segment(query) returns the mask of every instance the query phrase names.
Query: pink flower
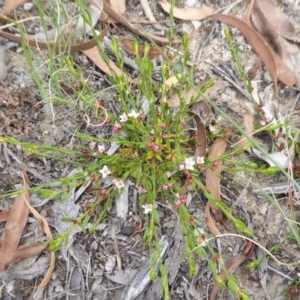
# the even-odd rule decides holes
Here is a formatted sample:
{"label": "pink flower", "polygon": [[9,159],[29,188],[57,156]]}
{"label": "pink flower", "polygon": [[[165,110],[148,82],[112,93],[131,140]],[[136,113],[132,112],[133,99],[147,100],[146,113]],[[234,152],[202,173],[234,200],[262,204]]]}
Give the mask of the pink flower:
{"label": "pink flower", "polygon": [[143,121],[146,117],[146,115],[144,114],[140,114],[137,119]]}
{"label": "pink flower", "polygon": [[139,186],[138,189],[138,193],[141,194],[146,194],[147,192],[147,191],[143,186]]}
{"label": "pink flower", "polygon": [[178,201],[174,201],[176,202],[174,203],[176,208],[179,208],[181,205],[182,204],[180,200],[176,200]]}
{"label": "pink flower", "polygon": [[163,185],[162,189],[164,190],[168,190],[169,188],[169,186],[167,185]]}
{"label": "pink flower", "polygon": [[185,126],[186,125],[186,121],[183,119],[180,120],[180,125]]}
{"label": "pink flower", "polygon": [[167,183],[169,184],[163,185],[162,189],[164,190],[168,190],[168,189],[172,188],[173,184],[172,182]]}
{"label": "pink flower", "polygon": [[120,124],[116,123],[113,129],[114,133],[119,133],[121,131],[122,127]]}
{"label": "pink flower", "polygon": [[158,145],[153,145],[152,147],[153,151],[158,152],[160,149]]}
{"label": "pink flower", "polygon": [[186,204],[187,202],[187,198],[186,197],[182,197],[180,200],[181,204]]}
{"label": "pink flower", "polygon": [[167,139],[169,137],[167,133],[163,133],[162,137],[164,138],[162,139]]}
{"label": "pink flower", "polygon": [[104,118],[103,120],[102,118],[101,124],[104,124],[102,125],[106,124],[110,124],[111,122],[112,121],[108,118]]}
{"label": "pink flower", "polygon": [[266,125],[266,121],[265,120],[261,120],[260,123],[261,126],[265,126]]}
{"label": "pink flower", "polygon": [[164,129],[168,126],[164,123],[162,123],[161,128]]}
{"label": "pink flower", "polygon": [[264,126],[270,123],[271,119],[268,117],[264,118],[266,119],[260,121],[260,125]]}

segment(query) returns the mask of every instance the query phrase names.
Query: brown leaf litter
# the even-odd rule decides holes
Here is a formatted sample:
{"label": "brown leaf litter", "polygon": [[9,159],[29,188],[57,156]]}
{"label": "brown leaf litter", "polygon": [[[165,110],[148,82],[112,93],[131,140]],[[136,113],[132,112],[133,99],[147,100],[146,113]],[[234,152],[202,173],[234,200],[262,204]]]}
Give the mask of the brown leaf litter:
{"label": "brown leaf litter", "polygon": [[[9,265],[20,259],[37,255],[47,248],[46,243],[37,243],[32,245],[19,247],[19,246],[28,218],[30,212],[40,221],[48,239],[51,239],[52,237],[47,221],[30,205],[29,187],[29,180],[26,173],[22,171],[23,183],[23,190],[21,194],[16,197],[10,210],[6,221],[6,225],[2,237],[0,253],[0,272],[4,272],[8,264]],[[49,283],[54,267],[55,257],[54,253],[51,253],[51,260],[49,270],[48,270],[44,279],[38,287],[44,287]]]}

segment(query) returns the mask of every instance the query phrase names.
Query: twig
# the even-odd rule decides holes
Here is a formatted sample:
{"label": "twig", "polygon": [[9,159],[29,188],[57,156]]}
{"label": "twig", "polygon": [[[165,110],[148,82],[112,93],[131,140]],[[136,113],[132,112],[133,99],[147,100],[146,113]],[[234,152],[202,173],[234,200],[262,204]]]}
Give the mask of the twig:
{"label": "twig", "polygon": [[149,4],[148,0],[140,0],[140,3],[146,16],[149,20],[153,22],[152,26],[157,29],[159,30],[163,30],[163,27],[159,24],[156,23],[156,20],[153,14]]}
{"label": "twig", "polygon": [[218,75],[222,77],[227,81],[236,89],[245,97],[250,101],[252,100],[248,94],[244,91],[242,87],[232,79],[230,75],[229,75],[221,68],[215,65],[209,64],[211,66],[211,70]]}
{"label": "twig", "polygon": [[113,244],[116,254],[117,263],[118,267],[118,270],[122,270],[122,266],[121,257],[118,245],[118,243],[115,232],[114,227],[111,232],[111,236],[113,240]]}
{"label": "twig", "polygon": [[287,279],[288,280],[292,281],[293,279],[289,276],[283,273],[272,267],[268,265],[267,264],[267,269],[268,269],[277,274]]}

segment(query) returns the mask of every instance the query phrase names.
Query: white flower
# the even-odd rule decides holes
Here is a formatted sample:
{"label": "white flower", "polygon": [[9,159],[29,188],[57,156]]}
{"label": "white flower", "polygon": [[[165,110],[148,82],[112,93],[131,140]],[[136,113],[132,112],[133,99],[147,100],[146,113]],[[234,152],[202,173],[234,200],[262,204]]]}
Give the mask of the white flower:
{"label": "white flower", "polygon": [[127,114],[123,113],[123,114],[119,116],[120,120],[120,122],[124,122],[122,123],[127,122],[128,118]]}
{"label": "white flower", "polygon": [[138,119],[139,114],[140,113],[138,113],[134,110],[132,110],[128,115],[128,117],[131,117],[136,119],[137,117]]}
{"label": "white flower", "polygon": [[142,205],[142,207],[144,210],[144,214],[148,214],[152,212],[153,207],[156,208],[157,206],[157,205],[155,202],[153,206],[153,204],[148,204]]}
{"label": "white flower", "polygon": [[192,157],[190,158],[185,159],[185,169],[190,170],[194,170],[194,166],[195,162],[193,158]]}
{"label": "white flower", "polygon": [[102,154],[105,152],[105,146],[103,145],[98,145],[98,152]]}
{"label": "white flower", "polygon": [[111,172],[107,166],[108,165],[104,165],[102,169],[98,171],[102,174],[102,179],[105,179],[110,173],[111,175]]}
{"label": "white flower", "polygon": [[146,205],[142,205],[142,207],[144,210],[144,214],[147,214],[152,212],[152,204],[144,204]]}
{"label": "white flower", "polygon": [[125,186],[123,181],[121,180],[114,179],[113,182],[115,186],[119,189],[123,188]]}
{"label": "white flower", "polygon": [[197,162],[196,160],[197,164],[204,164],[205,161],[203,156],[201,157],[197,156]]}
{"label": "white flower", "polygon": [[185,169],[185,165],[184,164],[180,164],[179,167],[180,172],[181,171]]}

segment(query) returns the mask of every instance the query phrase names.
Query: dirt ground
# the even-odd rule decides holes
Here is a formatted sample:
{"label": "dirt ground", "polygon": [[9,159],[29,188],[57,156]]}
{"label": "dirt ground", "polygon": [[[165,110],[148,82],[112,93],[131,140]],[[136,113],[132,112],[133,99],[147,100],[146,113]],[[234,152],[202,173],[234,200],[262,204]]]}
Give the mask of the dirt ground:
{"label": "dirt ground", "polygon": [[[23,259],[12,265],[0,274],[1,286],[0,291],[1,299],[128,299],[161,299],[160,280],[143,286],[148,265],[148,252],[143,245],[143,231],[131,238],[131,233],[140,221],[140,213],[137,209],[137,193],[134,186],[129,186],[129,212],[126,221],[116,217],[116,207],[111,208],[108,216],[92,236],[83,234],[80,230],[73,232],[68,244],[57,253],[55,270],[49,285],[43,290],[35,289],[49,264],[49,254],[46,250],[38,257]],[[8,135],[24,142],[44,143],[52,145],[70,147],[78,142],[73,134],[79,128],[86,131],[81,114],[60,104],[44,103],[30,75],[19,45],[1,38],[1,44],[8,49],[5,61],[7,75],[0,85],[0,136]],[[284,217],[276,207],[255,191],[255,186],[249,183],[249,174],[240,172],[234,175],[225,172],[222,182],[222,197],[235,216],[243,220],[255,234],[255,241],[267,249],[279,244],[281,249],[274,254],[279,261],[292,263],[300,260],[299,246],[289,238],[289,229]],[[238,122],[242,121],[240,101],[245,96],[217,72],[219,68],[231,74],[232,60],[223,32],[223,25],[212,21],[192,22],[177,21],[179,32],[189,32],[191,60],[197,67],[194,83],[201,84],[214,78],[220,88],[213,94],[213,100]],[[197,261],[197,271],[195,276],[189,276],[187,261],[183,260],[184,243],[176,215],[172,209],[158,201],[160,216],[164,221],[161,230],[162,244],[167,245],[165,264],[170,277],[171,299],[208,299],[210,290],[214,282],[210,269],[205,261]],[[26,155],[19,148],[0,144],[0,194],[20,187],[21,181],[19,170],[24,169],[34,184],[46,183],[75,172],[68,164]],[[242,264],[234,273],[240,287],[248,293],[252,299],[300,299],[299,291],[293,295],[284,292],[293,280],[299,280],[299,271],[296,266],[281,265],[268,256],[257,269],[247,271]],[[60,219],[62,210],[67,210],[72,214],[82,210],[86,203],[93,201],[92,196],[83,194],[76,203],[63,205],[57,201],[46,201],[32,195],[33,206],[47,219],[54,233],[64,232],[65,226]],[[279,95],[276,109],[284,116],[290,116],[291,126],[299,129],[299,89],[286,87],[279,83]],[[107,79],[83,54],[75,53],[75,60],[88,80],[93,91],[99,91],[109,86]],[[241,60],[249,71],[257,60],[257,56],[236,29],[232,31],[239,46]],[[269,76],[264,67],[256,76],[255,80],[258,94],[264,99],[275,101]],[[219,246],[225,258],[238,254],[245,244],[243,239],[236,237],[221,238]],[[295,26],[300,38],[300,2],[292,0],[281,0],[283,9]],[[191,194],[188,206],[190,212],[204,220],[206,198],[200,193]],[[29,220],[23,240],[24,244],[43,239],[43,235],[36,220],[32,216]],[[284,178],[280,176],[267,177],[254,175],[250,180],[262,186],[281,183]],[[127,16],[136,13],[143,16],[139,1],[130,0],[126,2]],[[226,12],[241,18],[249,1],[241,1]],[[202,1],[216,9],[227,7],[234,2],[226,0]],[[289,202],[282,192],[276,199],[282,211],[289,215]],[[151,6],[158,20],[167,17],[154,0]],[[9,209],[13,199],[7,197],[0,201],[0,210]],[[250,262],[264,254],[262,248],[256,247],[250,257]],[[236,299],[225,289],[219,293],[218,299]],[[108,34],[108,38],[117,37],[121,34],[117,27],[113,27]],[[245,160],[258,159],[246,153],[242,156]],[[98,128],[88,134],[104,134]],[[102,96],[115,98],[113,91]],[[214,117],[216,127],[220,118],[216,113]],[[208,231],[205,224],[199,225],[203,231]],[[135,287],[136,297],[130,292]],[[261,143],[264,137],[257,136]]]}

